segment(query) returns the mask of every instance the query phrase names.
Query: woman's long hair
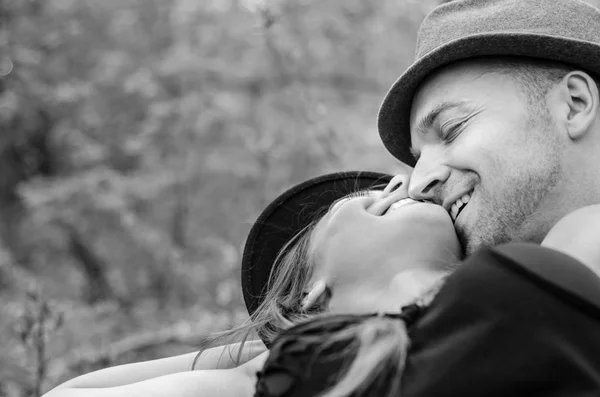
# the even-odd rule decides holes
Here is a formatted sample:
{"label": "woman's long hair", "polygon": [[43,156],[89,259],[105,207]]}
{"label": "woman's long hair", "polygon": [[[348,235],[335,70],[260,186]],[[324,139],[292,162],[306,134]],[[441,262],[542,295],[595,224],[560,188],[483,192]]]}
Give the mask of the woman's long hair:
{"label": "woman's long hair", "polygon": [[204,350],[212,347],[241,341],[235,351],[229,351],[229,355],[238,364],[246,342],[253,336],[258,337],[268,345],[284,330],[307,319],[307,317],[318,312],[319,308],[304,311],[301,305],[305,292],[305,287],[312,274],[313,267],[312,232],[320,218],[317,219],[302,230],[283,247],[276,259],[270,275],[265,294],[260,305],[252,315],[242,324],[230,330],[214,334],[201,344],[199,351],[192,364],[192,370]]}
{"label": "woman's long hair", "polygon": [[[262,302],[253,314],[242,324],[230,330],[214,334],[199,346],[199,352],[194,359],[190,369],[194,368],[203,351],[209,348],[230,343],[241,342],[233,351],[229,350],[229,354],[236,364],[240,362],[246,341],[252,336],[257,336],[268,346],[281,332],[311,317],[324,311],[319,305],[307,310],[302,309],[302,302],[305,295],[306,285],[312,276],[315,258],[313,232],[319,221],[335,203],[313,214],[313,221],[299,232],[284,245],[274,263]],[[374,185],[372,189],[383,189],[388,184]],[[362,191],[358,189],[355,193]]]}
{"label": "woman's long hair", "polygon": [[[389,397],[396,396],[401,384],[401,376],[404,370],[407,353],[410,344],[406,324],[399,315],[338,315],[322,314],[282,332],[279,338],[275,340],[259,381],[256,397],[262,397],[262,389],[268,389],[269,377],[273,369],[281,374],[281,362],[293,363],[298,367],[293,372],[302,374],[294,383],[310,390],[291,390],[286,396],[299,396],[307,393],[324,397],[364,397],[368,396]],[[418,307],[425,307],[429,305],[445,281],[445,276],[414,303]]]}

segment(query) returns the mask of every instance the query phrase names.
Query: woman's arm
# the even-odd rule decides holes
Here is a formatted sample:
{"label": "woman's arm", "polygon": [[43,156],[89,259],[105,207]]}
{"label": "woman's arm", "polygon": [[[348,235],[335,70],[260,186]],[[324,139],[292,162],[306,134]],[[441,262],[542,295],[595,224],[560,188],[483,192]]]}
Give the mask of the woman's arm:
{"label": "woman's arm", "polygon": [[63,387],[54,389],[45,395],[45,397],[167,397],[175,396],[180,397],[236,397],[253,396],[256,382],[256,372],[260,370],[269,352],[265,352],[250,361],[236,368],[222,370],[205,370],[181,372],[157,377],[134,383],[111,387],[97,387],[75,388]]}
{"label": "woman's arm", "polygon": [[[268,350],[261,340],[246,341],[242,347],[241,343],[230,344],[209,349],[203,352],[194,366],[194,370],[225,369],[233,368],[246,363]],[[237,359],[240,348],[243,349],[238,363]]]}
{"label": "woman's arm", "polygon": [[[175,373],[188,372],[197,353],[191,353],[160,359],[116,366],[85,374],[70,380],[58,386],[54,390],[67,388],[71,389],[84,388],[106,388],[125,385]],[[200,356],[193,370],[227,369],[235,367],[240,344],[232,344],[208,349]],[[244,346],[240,359],[240,363],[245,363],[267,350],[262,341],[247,341]]]}

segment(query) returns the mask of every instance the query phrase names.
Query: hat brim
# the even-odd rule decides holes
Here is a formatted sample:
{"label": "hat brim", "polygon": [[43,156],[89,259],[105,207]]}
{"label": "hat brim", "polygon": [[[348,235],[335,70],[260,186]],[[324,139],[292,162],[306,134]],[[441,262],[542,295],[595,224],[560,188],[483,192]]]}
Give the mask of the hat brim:
{"label": "hat brim", "polygon": [[410,151],[410,112],[413,98],[422,82],[432,73],[438,69],[455,62],[472,58],[490,56],[518,56],[543,59],[570,64],[597,75],[600,74],[600,45],[592,42],[542,34],[508,32],[506,33],[490,33],[467,36],[447,43],[426,54],[408,68],[396,81],[385,96],[379,111],[378,126],[380,136],[387,150],[395,157],[410,166],[414,166],[416,162]]}
{"label": "hat brim", "polygon": [[262,302],[273,266],[280,252],[289,241],[325,211],[337,200],[353,192],[366,189],[383,189],[391,179],[391,175],[376,172],[358,171],[351,171],[324,175],[299,184],[284,192],[266,207],[252,227],[246,242],[242,262],[241,280],[245,304],[251,316]]}

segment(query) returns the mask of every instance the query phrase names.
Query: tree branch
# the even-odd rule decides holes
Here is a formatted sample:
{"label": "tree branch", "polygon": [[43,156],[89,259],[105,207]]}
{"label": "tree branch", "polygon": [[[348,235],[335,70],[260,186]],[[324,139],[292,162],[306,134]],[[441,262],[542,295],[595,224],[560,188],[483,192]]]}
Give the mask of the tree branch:
{"label": "tree branch", "polygon": [[138,352],[146,349],[159,347],[166,344],[173,343],[192,346],[199,346],[206,337],[212,328],[209,324],[215,322],[207,320],[207,324],[195,324],[195,326],[186,322],[181,322],[172,326],[159,330],[138,333],[126,337],[120,340],[100,348],[85,348],[74,351],[62,360],[58,373],[63,373],[72,371],[81,366],[94,366],[105,363],[111,363],[115,361],[126,354]]}

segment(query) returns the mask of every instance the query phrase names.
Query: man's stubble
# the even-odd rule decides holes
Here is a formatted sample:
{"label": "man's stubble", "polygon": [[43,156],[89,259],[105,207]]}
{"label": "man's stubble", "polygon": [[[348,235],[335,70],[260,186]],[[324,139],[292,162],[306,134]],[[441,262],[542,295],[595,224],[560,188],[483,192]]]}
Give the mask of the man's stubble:
{"label": "man's stubble", "polygon": [[561,153],[562,148],[557,138],[551,116],[547,110],[542,112],[538,109],[530,115],[528,134],[525,144],[529,145],[531,157],[521,158],[518,164],[507,164],[507,170],[491,191],[480,184],[480,211],[473,229],[465,233],[458,233],[467,255],[484,246],[492,246],[513,241],[525,241],[540,243],[549,230],[549,220],[554,216],[546,211],[539,211],[541,204],[558,185],[562,177]]}

